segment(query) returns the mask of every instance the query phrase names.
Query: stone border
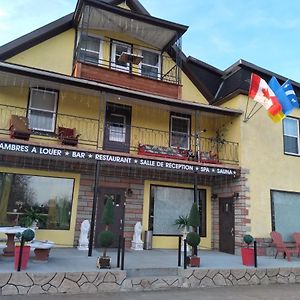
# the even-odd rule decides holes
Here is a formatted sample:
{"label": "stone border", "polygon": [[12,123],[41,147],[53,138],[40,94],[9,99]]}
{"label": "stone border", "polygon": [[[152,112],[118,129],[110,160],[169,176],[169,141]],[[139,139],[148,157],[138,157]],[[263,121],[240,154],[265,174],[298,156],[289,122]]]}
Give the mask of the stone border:
{"label": "stone border", "polygon": [[48,294],[60,294],[65,293],[69,294],[88,293],[110,292],[131,291],[153,290],[175,288],[196,288],[226,286],[253,285],[283,284],[300,283],[300,268],[251,268],[247,269],[222,269],[218,270],[200,269],[178,269],[178,276],[126,278],[126,271],[114,270],[109,271],[87,272],[31,273],[22,272],[20,273],[2,273],[0,277],[0,287],[1,295]]}

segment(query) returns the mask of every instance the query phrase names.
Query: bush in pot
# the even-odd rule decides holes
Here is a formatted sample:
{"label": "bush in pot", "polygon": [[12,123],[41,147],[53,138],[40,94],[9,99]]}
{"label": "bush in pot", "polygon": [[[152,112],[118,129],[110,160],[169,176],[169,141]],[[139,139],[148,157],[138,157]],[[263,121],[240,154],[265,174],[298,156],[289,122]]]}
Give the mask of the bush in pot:
{"label": "bush in pot", "polygon": [[102,256],[98,258],[97,267],[102,268],[111,268],[111,259],[107,254],[107,249],[113,244],[114,240],[114,234],[109,229],[109,225],[113,224],[114,222],[114,205],[113,201],[111,197],[110,196],[107,200],[103,210],[101,222],[106,225],[104,231],[100,232],[99,237],[98,235],[100,245],[103,249],[103,254]]}
{"label": "bush in pot", "polygon": [[254,239],[251,235],[248,234],[243,237],[243,241],[247,246],[246,248],[244,247],[241,248],[241,252],[243,265],[250,266],[254,266],[254,249],[249,246],[253,243]]}
{"label": "bush in pot", "polygon": [[192,254],[189,258],[189,263],[191,267],[199,267],[200,265],[200,259],[196,254],[197,250],[196,252],[197,247],[200,243],[201,238],[197,232],[197,229],[200,225],[200,218],[199,209],[197,203],[193,203],[193,204],[191,208],[188,220],[188,225],[192,227],[193,231],[188,233],[186,238],[187,242],[192,248]]}

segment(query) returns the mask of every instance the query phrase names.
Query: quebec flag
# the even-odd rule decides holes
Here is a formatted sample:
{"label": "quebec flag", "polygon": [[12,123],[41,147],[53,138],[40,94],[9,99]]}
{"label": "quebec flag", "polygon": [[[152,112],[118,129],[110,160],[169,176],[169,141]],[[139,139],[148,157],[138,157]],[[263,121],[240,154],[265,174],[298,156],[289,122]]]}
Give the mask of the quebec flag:
{"label": "quebec flag", "polygon": [[282,88],[287,96],[291,103],[294,108],[299,108],[299,103],[296,95],[291,84],[290,80],[287,80],[282,86]]}
{"label": "quebec flag", "polygon": [[269,85],[270,87],[273,91],[276,96],[282,107],[282,111],[284,115],[288,115],[293,111],[294,107],[290,101],[282,87],[280,85],[276,78],[277,77],[272,76],[271,80],[269,81]]}

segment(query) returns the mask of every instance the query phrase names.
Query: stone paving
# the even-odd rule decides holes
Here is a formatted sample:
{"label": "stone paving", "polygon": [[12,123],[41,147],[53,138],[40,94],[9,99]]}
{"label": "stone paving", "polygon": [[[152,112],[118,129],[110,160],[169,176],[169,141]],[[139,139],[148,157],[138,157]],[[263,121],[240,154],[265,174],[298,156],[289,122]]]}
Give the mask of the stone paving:
{"label": "stone paving", "polygon": [[[206,253],[201,251],[201,263],[205,262],[202,267],[185,269],[176,267],[176,252],[154,250],[150,252],[136,253],[127,253],[127,263],[128,273],[115,268],[108,270],[100,270],[96,268],[96,257],[88,257],[71,249],[72,250],[54,251],[52,259],[47,264],[30,264],[27,270],[18,272],[12,270],[12,262],[0,261],[0,287],[1,295],[32,294],[94,293],[105,292],[154,290],[176,288],[196,288],[222,286],[259,285],[293,283],[300,283],[300,260],[294,257],[291,263],[283,259],[265,258],[266,261],[259,257],[260,267],[244,267],[241,263],[241,257],[211,251]],[[142,265],[145,267],[144,271],[149,275],[146,271],[152,266],[152,270],[156,275],[146,276],[139,272],[139,277],[134,277],[134,270]],[[159,267],[172,270],[172,276],[161,275]],[[211,267],[206,265],[210,262],[211,255]],[[169,268],[171,261],[173,268]],[[1,263],[5,268],[1,270]],[[148,254],[149,259],[144,261]],[[141,265],[141,260],[146,262]],[[7,269],[9,264],[11,270]],[[99,255],[96,251],[95,256]]]}

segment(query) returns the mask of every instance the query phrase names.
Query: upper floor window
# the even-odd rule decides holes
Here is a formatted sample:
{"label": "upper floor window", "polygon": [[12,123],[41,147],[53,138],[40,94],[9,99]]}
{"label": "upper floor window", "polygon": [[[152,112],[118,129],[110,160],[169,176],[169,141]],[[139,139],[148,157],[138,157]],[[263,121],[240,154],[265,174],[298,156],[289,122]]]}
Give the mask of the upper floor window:
{"label": "upper floor window", "polygon": [[159,53],[153,52],[144,49],[140,51],[143,58],[141,62],[140,68],[141,70],[141,75],[156,79],[160,79],[160,73],[161,57]]}
{"label": "upper floor window", "polygon": [[100,37],[93,36],[89,35],[82,35],[81,38],[79,48],[79,59],[89,63],[96,64],[100,64],[101,60],[101,41]]}
{"label": "upper floor window", "polygon": [[112,41],[111,52],[111,67],[116,69],[129,72],[130,68],[130,63],[128,62],[122,61],[119,59],[121,55],[123,52],[127,53],[131,53],[131,46],[132,45],[121,42],[116,41]]}
{"label": "upper floor window", "polygon": [[56,115],[58,94],[56,91],[47,90],[43,89],[32,88],[30,91],[30,95],[28,111],[29,124],[31,129],[42,131],[50,132],[54,132],[55,130]]}
{"label": "upper floor window", "polygon": [[170,146],[173,147],[181,147],[179,148],[189,149],[190,147],[189,143],[190,139],[189,140],[190,134],[190,117],[191,116],[182,114],[172,113],[170,117]]}
{"label": "upper floor window", "polygon": [[298,155],[300,154],[299,147],[299,120],[294,118],[285,118],[283,122],[284,145],[284,153],[290,154],[294,154]]}

